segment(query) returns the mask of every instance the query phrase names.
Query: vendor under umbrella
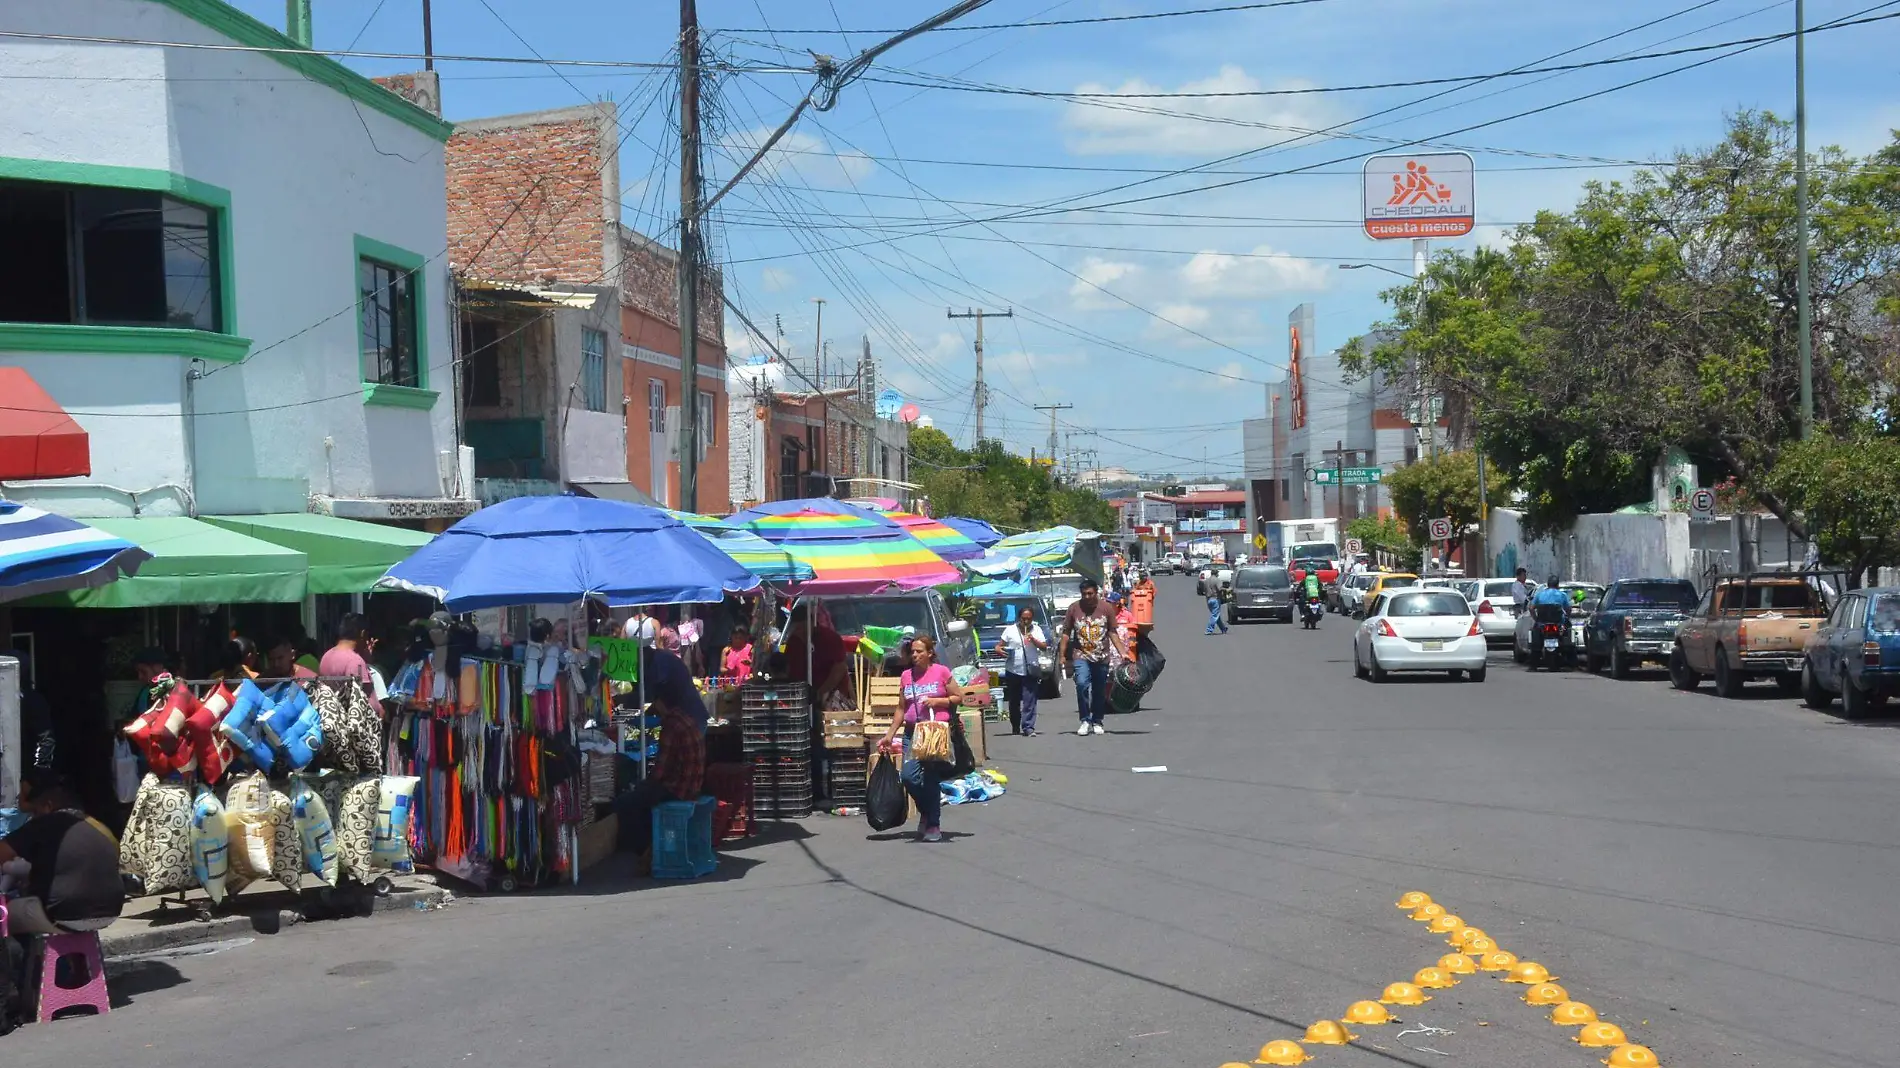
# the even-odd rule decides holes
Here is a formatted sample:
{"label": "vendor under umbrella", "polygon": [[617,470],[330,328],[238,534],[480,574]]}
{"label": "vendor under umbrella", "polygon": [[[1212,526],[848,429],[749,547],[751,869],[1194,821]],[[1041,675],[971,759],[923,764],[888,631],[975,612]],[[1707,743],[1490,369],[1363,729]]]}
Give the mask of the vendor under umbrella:
{"label": "vendor under umbrella", "polygon": [[[814,628],[810,617],[815,609],[809,601],[802,609],[793,612],[784,648],[787,675],[796,681],[812,682],[811,699],[814,707],[823,708],[828,697],[844,685],[848,664],[843,640],[828,619],[820,618]],[[811,637],[808,654],[807,635]]]}
{"label": "vendor under umbrella", "polygon": [[646,697],[659,725],[659,753],[643,779],[631,790],[614,799],[620,849],[638,854],[645,869],[651,862],[653,808],[663,802],[696,800],[700,795],[705,765],[705,726],[708,716],[691,675],[679,657],[662,649],[642,649],[641,668]]}

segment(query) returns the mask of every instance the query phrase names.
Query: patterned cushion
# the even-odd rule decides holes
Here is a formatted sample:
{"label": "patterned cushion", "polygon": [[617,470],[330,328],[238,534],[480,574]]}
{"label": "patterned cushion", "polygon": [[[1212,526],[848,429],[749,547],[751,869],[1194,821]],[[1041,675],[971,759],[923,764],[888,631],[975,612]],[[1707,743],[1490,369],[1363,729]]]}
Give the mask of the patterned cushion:
{"label": "patterned cushion", "polygon": [[148,893],[156,894],[186,889],[197,885],[192,863],[190,819],[191,797],[183,785],[161,783],[155,775],[147,773],[135,798],[131,815],[121,840],[121,868],[141,877]]}
{"label": "patterned cushion", "polygon": [[371,879],[371,861],[374,827],[380,796],[380,775],[345,781],[340,775],[325,779],[323,790],[324,799],[330,814],[335,841],[339,872],[360,881]]}

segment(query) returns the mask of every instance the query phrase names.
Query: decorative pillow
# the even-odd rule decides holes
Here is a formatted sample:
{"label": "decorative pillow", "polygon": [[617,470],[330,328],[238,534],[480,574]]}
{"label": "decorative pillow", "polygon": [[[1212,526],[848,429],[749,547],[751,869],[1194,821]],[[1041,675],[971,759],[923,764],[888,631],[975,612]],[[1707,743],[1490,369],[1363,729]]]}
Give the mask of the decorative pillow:
{"label": "decorative pillow", "polygon": [[262,723],[275,709],[273,704],[254,683],[246,678],[236,692],[232,706],[219,723],[218,732],[240,753],[246,756],[260,770],[268,773],[273,769],[274,756],[270,746],[263,740]]}
{"label": "decorative pillow", "polygon": [[376,704],[358,686],[345,686],[339,695],[343,705],[343,718],[346,725],[343,746],[352,752],[356,771],[364,774],[381,773],[383,769],[383,719]]}
{"label": "decorative pillow", "polygon": [[274,706],[266,713],[260,711],[260,727],[265,741],[275,744],[283,744],[284,736],[311,705],[310,699],[301,687],[294,683],[285,683],[269,696]]}
{"label": "decorative pillow", "polygon": [[237,887],[273,875],[271,850],[273,833],[269,784],[264,775],[258,773],[235,780],[227,792],[224,803],[226,820],[229,830],[229,868],[231,880]]}
{"label": "decorative pillow", "polygon": [[182,785],[160,782],[156,775],[148,773],[141,783],[120,845],[122,870],[140,876],[149,895],[187,889],[195,885],[190,844],[190,795]]}
{"label": "decorative pillow", "polygon": [[272,790],[270,794],[271,816],[271,851],[273,878],[288,889],[294,892],[301,890],[303,872],[301,842],[295,824],[291,800],[284,792]]}
{"label": "decorative pillow", "polygon": [[229,831],[223,807],[214,793],[201,785],[191,807],[191,844],[193,869],[199,883],[206,891],[214,905],[221,905],[227,897],[226,879],[229,872]]}
{"label": "decorative pillow", "polygon": [[311,765],[323,747],[324,738],[320,711],[317,705],[306,702],[297,720],[285,731],[282,753],[284,761],[291,770],[301,770]]}
{"label": "decorative pillow", "polygon": [[411,873],[414,869],[410,847],[410,831],[414,794],[420,779],[413,776],[383,776],[379,782],[379,800],[372,849],[372,863],[403,874]]}
{"label": "decorative pillow", "polygon": [[339,873],[361,881],[370,880],[374,825],[380,800],[380,778],[375,776],[346,782],[341,776],[334,776],[323,782],[323,796],[330,813]]}
{"label": "decorative pillow", "polygon": [[303,870],[331,886],[336,886],[339,866],[337,848],[328,806],[322,797],[305,778],[298,776],[291,779],[291,797],[292,815],[302,854]]}

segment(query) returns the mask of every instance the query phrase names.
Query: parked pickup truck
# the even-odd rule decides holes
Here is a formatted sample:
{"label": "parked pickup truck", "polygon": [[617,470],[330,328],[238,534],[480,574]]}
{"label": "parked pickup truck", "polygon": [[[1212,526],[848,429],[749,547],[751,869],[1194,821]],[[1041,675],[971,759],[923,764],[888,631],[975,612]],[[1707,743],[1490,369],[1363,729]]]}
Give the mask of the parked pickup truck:
{"label": "parked pickup truck", "polygon": [[1612,583],[1603,595],[1584,629],[1583,644],[1586,669],[1594,673],[1607,666],[1613,678],[1627,678],[1631,671],[1647,663],[1667,664],[1680,624],[1696,608],[1698,599],[1695,585],[1687,580],[1663,578],[1624,579]]}
{"label": "parked pickup truck", "polygon": [[1679,627],[1669,663],[1672,685],[1681,690],[1694,689],[1704,677],[1713,677],[1717,694],[1725,698],[1739,697],[1743,684],[1755,678],[1773,678],[1785,693],[1794,694],[1800,689],[1806,647],[1828,615],[1828,601],[1818,576],[1813,574],[1767,573],[1719,578],[1705,593],[1694,611]]}

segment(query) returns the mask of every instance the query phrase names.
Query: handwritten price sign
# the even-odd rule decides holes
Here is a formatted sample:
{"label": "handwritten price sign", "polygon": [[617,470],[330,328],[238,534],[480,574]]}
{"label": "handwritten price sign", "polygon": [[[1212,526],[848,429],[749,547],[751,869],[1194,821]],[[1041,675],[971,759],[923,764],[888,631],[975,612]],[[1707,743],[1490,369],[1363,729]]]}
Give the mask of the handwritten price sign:
{"label": "handwritten price sign", "polygon": [[589,650],[601,656],[603,677],[620,682],[637,683],[639,678],[640,660],[640,643],[636,640],[612,637],[590,637]]}

